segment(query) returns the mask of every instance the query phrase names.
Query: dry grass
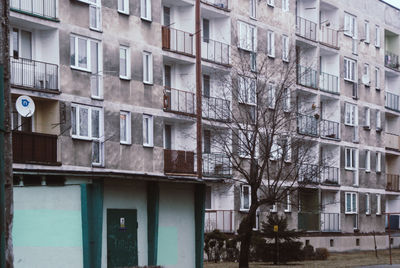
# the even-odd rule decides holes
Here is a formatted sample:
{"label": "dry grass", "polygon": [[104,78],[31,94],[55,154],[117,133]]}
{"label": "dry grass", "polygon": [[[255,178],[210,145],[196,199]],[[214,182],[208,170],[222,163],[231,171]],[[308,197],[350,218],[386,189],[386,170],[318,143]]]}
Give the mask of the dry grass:
{"label": "dry grass", "polygon": [[[389,250],[378,250],[378,260],[375,256],[375,251],[363,251],[347,253],[330,253],[328,260],[322,261],[312,261],[296,262],[290,263],[286,265],[281,265],[278,267],[291,267],[295,266],[312,267],[353,267],[365,265],[389,264]],[[239,264],[235,263],[209,263],[205,262],[204,268],[237,268]],[[392,249],[392,264],[400,264],[400,249]],[[248,266],[251,268],[258,268],[277,267],[269,263],[252,263]]]}

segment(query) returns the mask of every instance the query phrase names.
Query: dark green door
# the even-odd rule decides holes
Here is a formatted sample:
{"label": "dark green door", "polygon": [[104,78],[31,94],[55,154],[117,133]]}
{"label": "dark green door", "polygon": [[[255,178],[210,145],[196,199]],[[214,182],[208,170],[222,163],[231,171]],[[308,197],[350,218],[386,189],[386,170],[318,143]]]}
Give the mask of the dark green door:
{"label": "dark green door", "polygon": [[137,234],[137,229],[138,225],[137,220],[137,210],[133,209],[107,209],[107,258],[108,268],[124,267],[131,266],[138,266]]}

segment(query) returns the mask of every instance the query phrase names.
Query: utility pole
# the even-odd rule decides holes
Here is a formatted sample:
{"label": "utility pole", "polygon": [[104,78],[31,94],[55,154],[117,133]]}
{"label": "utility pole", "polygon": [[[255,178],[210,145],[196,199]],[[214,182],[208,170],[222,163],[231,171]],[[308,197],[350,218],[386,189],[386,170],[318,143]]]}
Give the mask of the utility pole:
{"label": "utility pole", "polygon": [[9,29],[9,0],[3,0],[0,4],[0,14],[1,18],[0,35],[0,268],[13,267],[12,232],[13,204],[13,191],[12,168],[12,160],[11,119],[10,115],[11,107],[10,82]]}
{"label": "utility pole", "polygon": [[196,55],[196,120],[196,132],[197,144],[196,148],[197,158],[197,174],[198,178],[202,178],[202,98],[201,63],[201,30],[200,7],[200,0],[196,0],[195,7],[195,33]]}

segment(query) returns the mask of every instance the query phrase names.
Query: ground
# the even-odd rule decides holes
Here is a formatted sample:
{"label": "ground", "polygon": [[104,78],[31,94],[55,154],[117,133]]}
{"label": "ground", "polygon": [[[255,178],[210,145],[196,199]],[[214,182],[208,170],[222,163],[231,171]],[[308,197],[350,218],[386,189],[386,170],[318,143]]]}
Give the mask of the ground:
{"label": "ground", "polygon": [[[291,267],[295,266],[312,267],[354,267],[367,265],[386,264],[390,264],[389,254],[389,250],[379,250],[377,259],[375,255],[375,251],[363,251],[347,253],[330,253],[328,260],[322,261],[312,261],[296,262],[290,263],[286,265],[281,265],[278,267]],[[209,263],[205,262],[204,268],[237,268],[239,264],[235,263]],[[392,264],[400,264],[400,249],[392,249]],[[270,263],[251,263],[248,268],[258,268],[277,267]]]}

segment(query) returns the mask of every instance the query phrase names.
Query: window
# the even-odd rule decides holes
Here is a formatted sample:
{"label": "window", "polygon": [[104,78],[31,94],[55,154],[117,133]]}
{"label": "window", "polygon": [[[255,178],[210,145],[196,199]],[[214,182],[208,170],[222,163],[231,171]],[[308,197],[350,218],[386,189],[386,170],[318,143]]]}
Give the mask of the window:
{"label": "window", "polygon": [[291,212],[291,207],[290,194],[290,190],[286,190],[286,197],[284,201],[284,212]]}
{"label": "window", "polygon": [[119,51],[120,57],[120,67],[119,65],[120,78],[125,79],[130,79],[131,75],[130,66],[130,51],[129,47],[121,46],[120,47]]}
{"label": "window", "polygon": [[357,35],[356,17],[348,13],[345,13],[344,20],[344,34],[351,37],[356,37]]}
{"label": "window", "polygon": [[365,194],[365,199],[366,215],[370,215],[371,214],[370,201],[370,194],[368,193]]}
{"label": "window", "polygon": [[239,39],[239,48],[243,49],[244,50],[256,52],[257,48],[257,29],[255,26],[239,21],[238,23],[238,27],[239,35],[238,33]]}
{"label": "window", "polygon": [[152,84],[153,82],[153,62],[152,53],[144,51],[143,54],[143,82],[147,84]]}
{"label": "window", "polygon": [[275,203],[277,202],[273,203],[270,209],[270,212],[275,213],[277,212],[277,203]]}
{"label": "window", "polygon": [[260,212],[258,209],[255,214],[255,222],[254,220],[253,230],[259,230],[260,213]]}
{"label": "window", "polygon": [[242,157],[250,157],[250,154],[253,148],[252,144],[253,140],[253,133],[252,131],[248,131],[242,130],[244,131],[240,131],[239,136],[238,146],[239,156]]}
{"label": "window", "polygon": [[164,127],[164,148],[167,149],[171,150],[172,148],[172,126],[167,124]]}
{"label": "window", "polygon": [[344,58],[344,79],[353,82],[357,81],[356,80],[356,76],[357,68],[356,61],[348,58]]}
{"label": "window", "polygon": [[348,214],[356,214],[358,209],[357,208],[358,203],[357,200],[357,193],[351,192],[346,192],[345,195],[345,213]]}
{"label": "window", "polygon": [[164,6],[163,9],[163,25],[166,26],[170,26],[171,24],[171,22],[170,7],[168,7]]}
{"label": "window", "polygon": [[274,7],[274,0],[267,0],[267,5],[271,7]]}
{"label": "window", "polygon": [[366,43],[370,43],[370,34],[369,23],[370,22],[366,21],[364,23],[364,42]]}
{"label": "window", "polygon": [[364,64],[363,73],[362,81],[365,85],[369,86],[370,82],[370,71],[369,64]]}
{"label": "window", "polygon": [[376,215],[380,215],[381,213],[381,196],[382,195],[378,194],[376,196],[376,204],[377,208],[376,211]]}
{"label": "window", "polygon": [[282,38],[282,60],[286,62],[290,61],[289,60],[289,37],[285,35],[283,35]]}
{"label": "window", "polygon": [[367,150],[365,156],[365,170],[366,172],[370,172],[371,168],[370,166],[371,158],[371,154],[369,150]]}
{"label": "window", "polygon": [[269,57],[275,57],[275,37],[274,32],[270,31],[268,31],[267,38],[267,53]]}
{"label": "window", "polygon": [[381,113],[378,109],[376,112],[376,130],[378,131],[382,130],[381,119]]}
{"label": "window", "polygon": [[[99,59],[100,55],[99,43],[97,41],[89,39],[85,37],[71,35],[70,40],[70,63],[72,68],[80,69],[87,71],[95,71],[97,66],[92,66],[91,63],[94,62],[100,63]],[[98,72],[94,74],[97,74],[101,71],[97,70]]]}
{"label": "window", "polygon": [[347,148],[349,147],[345,148],[345,167],[346,169],[353,170],[357,169],[358,165],[357,161],[358,156],[357,155],[357,149],[353,148]]}
{"label": "window", "polygon": [[250,2],[250,17],[252,18],[256,18],[256,1],[258,0],[249,0]]}
{"label": "window", "polygon": [[143,117],[143,146],[149,147],[153,147],[153,116],[144,114]]}
{"label": "window", "polygon": [[282,9],[284,12],[288,12],[289,10],[289,0],[282,0]]}
{"label": "window", "polygon": [[209,130],[204,130],[203,135],[203,153],[209,153],[207,154],[211,153],[211,131]]}
{"label": "window", "polygon": [[273,109],[275,108],[276,98],[276,87],[273,83],[269,83],[268,86],[267,96],[268,102],[268,108]]}
{"label": "window", "polygon": [[205,201],[205,209],[210,209],[212,208],[211,201],[212,195],[212,191],[211,186],[206,186]]}
{"label": "window", "polygon": [[90,28],[96,30],[101,30],[101,5],[100,0],[91,0],[89,6]]}
{"label": "window", "polygon": [[375,87],[376,89],[380,89],[380,69],[377,67],[375,67]]}
{"label": "window", "polygon": [[151,0],[141,0],[141,18],[145,20],[151,21],[152,20],[151,11]]}
{"label": "window", "polygon": [[209,96],[210,98],[210,76],[208,75],[203,75],[203,96],[208,98]]}
{"label": "window", "polygon": [[22,30],[15,28],[13,28],[12,33],[12,40],[10,40],[10,52],[13,58],[17,59],[21,57],[25,59],[32,59],[32,33],[28,31]]}
{"label": "window", "polygon": [[131,144],[131,116],[130,112],[122,111],[120,111],[120,143],[123,144]]}
{"label": "window", "polygon": [[284,112],[290,112],[291,106],[291,92],[289,88],[285,88],[284,91],[284,99],[283,108]]}
{"label": "window", "polygon": [[257,60],[256,62],[257,54],[254,52],[250,52],[250,65],[251,71],[256,72],[257,70]]}
{"label": "window", "polygon": [[73,138],[85,139],[90,140],[96,140],[102,138],[103,128],[103,111],[101,108],[89,106],[80,105],[76,104],[71,104],[71,133]]}
{"label": "window", "polygon": [[118,0],[118,12],[123,13],[129,15],[129,0]]}
{"label": "window", "polygon": [[251,186],[247,185],[241,185],[241,205],[240,210],[248,210],[250,209],[251,201]]}
{"label": "window", "polygon": [[256,105],[256,80],[248,77],[239,76],[239,100],[237,100],[241,103],[244,103],[252,105]]}
{"label": "window", "polygon": [[368,129],[370,128],[370,109],[369,107],[365,107],[365,122],[364,127]]}
{"label": "window", "polygon": [[210,24],[208,19],[203,19],[203,42],[209,43],[210,35],[210,26],[209,26]]}
{"label": "window", "polygon": [[357,107],[355,104],[345,103],[345,125],[353,126],[357,126],[358,124],[358,112]]}
{"label": "window", "polygon": [[380,46],[380,28],[377,24],[375,27],[375,45],[378,49]]}
{"label": "window", "polygon": [[376,152],[376,173],[380,173],[381,171],[381,163],[382,153],[380,152]]}

